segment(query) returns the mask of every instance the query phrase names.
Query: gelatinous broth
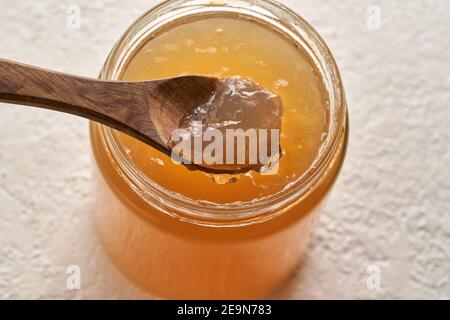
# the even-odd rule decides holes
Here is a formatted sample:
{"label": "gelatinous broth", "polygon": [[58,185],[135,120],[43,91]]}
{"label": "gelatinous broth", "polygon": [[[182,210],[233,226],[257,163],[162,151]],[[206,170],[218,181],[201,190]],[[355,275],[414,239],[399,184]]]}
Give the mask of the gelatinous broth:
{"label": "gelatinous broth", "polygon": [[173,163],[170,157],[124,134],[119,133],[120,140],[129,155],[139,168],[156,183],[165,188],[196,200],[204,200],[220,203],[228,203],[240,201],[250,201],[277,193],[301,176],[311,165],[316,158],[327,127],[327,113],[328,103],[324,85],[318,72],[310,59],[305,53],[279,34],[256,23],[242,19],[222,18],[217,17],[199,20],[195,20],[167,28],[143,45],[129,62],[122,76],[122,80],[146,80],[190,74],[201,74],[222,77],[240,76],[251,79],[270,91],[279,95],[283,103],[280,143],[282,148],[282,155],[277,174],[264,175],[256,171],[251,171],[233,180],[233,183],[219,183],[224,178],[197,171],[191,171],[182,165]]}
{"label": "gelatinous broth", "polygon": [[[181,120],[178,128],[172,132],[168,145],[172,152],[172,158],[180,159],[179,163],[185,163],[191,168],[209,172],[234,174],[238,172],[243,173],[252,170],[259,172],[267,172],[277,166],[280,155],[279,135],[282,115],[282,102],[280,97],[276,94],[267,90],[252,80],[238,76],[217,79],[214,91],[206,102],[199,105],[191,111]],[[192,163],[199,166],[193,168]],[[240,176],[236,175],[236,179]]]}

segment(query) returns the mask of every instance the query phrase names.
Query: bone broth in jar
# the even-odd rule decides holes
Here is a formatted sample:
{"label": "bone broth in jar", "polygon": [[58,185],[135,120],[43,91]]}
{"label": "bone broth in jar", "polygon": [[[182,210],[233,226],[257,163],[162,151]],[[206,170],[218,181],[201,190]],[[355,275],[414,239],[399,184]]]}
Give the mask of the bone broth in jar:
{"label": "bone broth in jar", "polygon": [[300,17],[288,9],[272,1],[167,1],[151,10],[134,23],[113,49],[101,73],[101,79],[148,80],[192,74],[210,75],[221,78],[240,77],[249,79],[282,98],[282,110],[279,141],[281,148],[281,156],[274,170],[267,172],[253,170],[235,175],[210,173],[191,169],[175,161],[169,156],[131,137],[96,123],[91,123],[91,136],[96,165],[95,173],[97,186],[96,213],[101,238],[108,253],[119,269],[136,284],[158,297],[173,298],[258,298],[266,296],[275,290],[293,273],[306,246],[315,219],[342,165],[347,139],[347,116],[345,99],[337,67],[328,49],[318,34]]}

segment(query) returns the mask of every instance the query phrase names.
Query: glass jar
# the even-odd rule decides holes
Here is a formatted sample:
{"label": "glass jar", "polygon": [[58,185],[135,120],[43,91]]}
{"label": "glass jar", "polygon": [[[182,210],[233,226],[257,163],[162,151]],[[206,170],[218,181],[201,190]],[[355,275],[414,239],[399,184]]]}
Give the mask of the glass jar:
{"label": "glass jar", "polygon": [[311,230],[318,213],[337,176],[343,161],[348,136],[346,103],[339,73],[331,53],[321,38],[303,19],[287,8],[273,1],[230,0],[222,1],[192,0],[170,0],[160,4],[139,18],[121,38],[111,52],[100,75],[101,79],[119,80],[128,62],[139,47],[154,35],[157,30],[172,22],[197,15],[216,15],[224,13],[248,17],[282,33],[307,53],[319,71],[327,91],[329,104],[328,134],[324,138],[318,157],[309,170],[287,188],[274,195],[257,201],[222,204],[192,200],[163,188],[149,178],[132,162],[119,142],[115,130],[96,123],[90,123],[91,139],[96,166],[94,170],[96,185],[96,213],[100,235],[106,249],[114,262],[125,275],[139,286],[159,297],[174,298],[256,298],[265,296],[282,284],[296,268],[300,258],[306,247]]}

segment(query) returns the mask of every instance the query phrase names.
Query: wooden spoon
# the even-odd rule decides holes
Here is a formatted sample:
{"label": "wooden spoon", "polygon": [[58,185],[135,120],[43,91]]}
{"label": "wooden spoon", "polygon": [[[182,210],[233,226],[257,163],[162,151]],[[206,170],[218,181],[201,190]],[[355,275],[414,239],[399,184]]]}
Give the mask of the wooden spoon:
{"label": "wooden spoon", "polygon": [[[118,81],[107,81],[71,75],[43,69],[6,60],[0,59],[0,101],[9,103],[33,106],[72,114],[96,121],[126,133],[167,154],[171,155],[171,150],[168,144],[172,132],[179,128],[180,124],[185,117],[191,115],[196,108],[208,102],[215,93],[219,80],[213,77],[192,75],[158,80],[134,82]],[[207,166],[202,166],[202,170],[212,172],[233,172],[233,166],[218,170]],[[238,170],[243,171],[241,165]]]}

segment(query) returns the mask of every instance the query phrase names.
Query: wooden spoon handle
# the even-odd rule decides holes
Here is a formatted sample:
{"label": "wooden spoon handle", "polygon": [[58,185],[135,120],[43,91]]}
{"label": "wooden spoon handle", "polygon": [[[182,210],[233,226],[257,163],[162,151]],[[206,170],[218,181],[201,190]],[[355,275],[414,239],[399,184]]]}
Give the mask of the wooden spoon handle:
{"label": "wooden spoon handle", "polygon": [[65,74],[18,63],[11,61],[0,59],[0,101],[10,103],[26,105],[55,110],[81,116],[107,125],[125,132],[149,143],[148,137],[154,140],[152,144],[164,144],[155,129],[152,137],[152,126],[147,121],[147,136],[143,137],[133,125],[132,117],[136,117],[137,106],[144,112],[147,108],[141,108],[149,103],[148,90],[153,86],[157,88],[159,81],[145,82],[132,82],[104,81]]}

